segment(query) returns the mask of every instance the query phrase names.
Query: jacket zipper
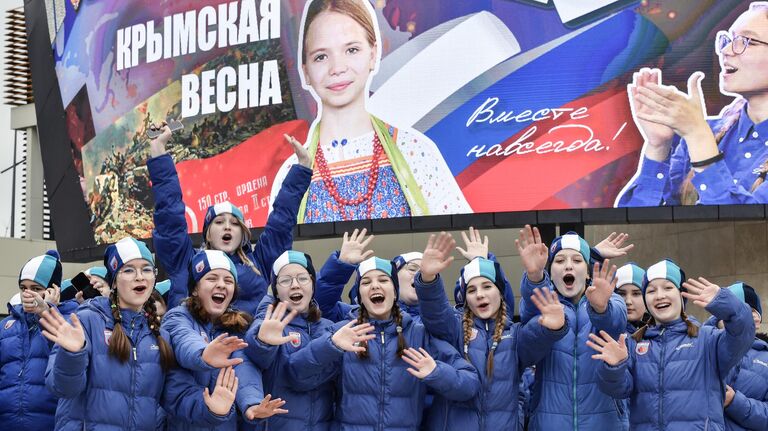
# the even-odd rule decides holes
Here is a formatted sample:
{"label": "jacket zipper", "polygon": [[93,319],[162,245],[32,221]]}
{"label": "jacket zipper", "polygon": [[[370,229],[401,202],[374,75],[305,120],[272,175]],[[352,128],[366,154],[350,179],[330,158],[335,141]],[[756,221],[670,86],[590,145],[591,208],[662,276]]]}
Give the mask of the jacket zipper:
{"label": "jacket zipper", "polygon": [[[315,404],[315,400],[317,393],[316,389],[310,392],[310,402],[309,421],[307,424],[308,429],[311,429],[313,427]],[[311,335],[311,323],[306,321],[307,325],[307,329],[308,337],[311,343],[312,338]],[[300,333],[298,337],[301,337]]]}
{"label": "jacket zipper", "polygon": [[[578,351],[577,353],[578,345],[578,336],[579,330],[578,325],[574,330],[573,356],[572,373],[572,386],[573,408],[573,427],[574,431],[578,431],[578,396],[577,392],[578,384]],[[579,306],[584,297],[579,302],[579,304],[574,307],[574,315],[578,317]]]}
{"label": "jacket zipper", "polygon": [[[482,389],[482,396],[480,402],[480,425],[479,430],[485,430],[486,410],[486,401],[488,397],[488,393],[490,388],[490,382],[486,379]],[[489,327],[487,319],[484,323],[486,334],[485,332],[486,346],[486,356],[490,354],[490,346],[492,342],[492,336],[489,336]]]}
{"label": "jacket zipper", "polygon": [[379,416],[379,426],[378,428],[382,431],[384,431],[384,419],[383,419],[385,391],[385,368],[384,363],[386,354],[385,333],[383,329],[380,334],[381,334],[381,339],[382,349],[380,357],[381,371],[381,391],[380,395]]}
{"label": "jacket zipper", "polygon": [[[133,358],[133,362],[131,362],[131,391],[133,392],[135,388],[135,371],[137,359],[137,349],[134,345],[132,348]],[[132,428],[133,422],[134,401],[135,397],[132,393],[130,397],[129,420],[130,428]],[[134,344],[133,336],[134,331],[135,327],[135,319],[131,320],[130,342]]]}
{"label": "jacket zipper", "polygon": [[663,337],[666,327],[663,327],[659,335],[659,338],[661,346],[661,353],[659,363],[659,393],[660,397],[659,402],[659,426],[663,428],[663,404],[664,394],[663,379],[665,359],[665,345]]}

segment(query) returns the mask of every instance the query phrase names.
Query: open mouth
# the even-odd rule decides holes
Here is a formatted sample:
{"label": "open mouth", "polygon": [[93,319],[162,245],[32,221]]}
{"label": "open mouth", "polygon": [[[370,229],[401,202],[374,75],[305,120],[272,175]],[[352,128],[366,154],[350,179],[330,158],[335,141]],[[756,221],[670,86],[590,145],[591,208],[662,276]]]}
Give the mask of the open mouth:
{"label": "open mouth", "polygon": [[232,235],[228,233],[226,233],[222,236],[222,240],[225,242],[228,242],[232,240]]}
{"label": "open mouth", "polygon": [[478,304],[477,308],[480,313],[488,311],[490,307],[490,303],[486,302]]}
{"label": "open mouth", "polygon": [[570,288],[574,286],[575,280],[575,276],[571,274],[567,274],[563,276],[563,281],[566,286],[566,287]]}
{"label": "open mouth", "polygon": [[290,295],[289,298],[292,302],[298,303],[299,302],[303,299],[304,295],[300,293],[297,292]]}
{"label": "open mouth", "polygon": [[379,293],[374,293],[370,298],[371,302],[376,305],[381,304],[384,302],[385,298],[383,294]]}
{"label": "open mouth", "polygon": [[212,301],[216,304],[221,305],[219,304],[223,304],[226,299],[226,295],[222,293],[214,293],[212,296]]}
{"label": "open mouth", "polygon": [[671,305],[670,303],[664,302],[665,303],[660,303],[655,305],[655,308],[658,310],[663,310],[668,309]]}
{"label": "open mouth", "polygon": [[733,74],[734,73],[738,71],[738,68],[726,64],[723,68],[723,72],[727,75]]}
{"label": "open mouth", "polygon": [[138,294],[143,294],[147,289],[147,287],[145,286],[138,286],[133,288],[133,291],[137,293]]}

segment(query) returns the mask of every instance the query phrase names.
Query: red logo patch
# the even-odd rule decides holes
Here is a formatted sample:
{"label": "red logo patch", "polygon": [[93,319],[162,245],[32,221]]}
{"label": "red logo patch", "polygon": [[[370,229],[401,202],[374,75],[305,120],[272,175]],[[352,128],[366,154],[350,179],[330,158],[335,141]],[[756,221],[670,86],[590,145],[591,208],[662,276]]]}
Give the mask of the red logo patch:
{"label": "red logo patch", "polygon": [[289,343],[294,347],[298,348],[301,344],[301,333],[292,331],[288,333],[290,334],[288,335],[292,337],[292,339]]}
{"label": "red logo patch", "polygon": [[110,340],[112,335],[112,331],[110,330],[104,330],[104,339],[106,344],[109,345]]}
{"label": "red logo patch", "polygon": [[636,354],[640,355],[644,355],[648,353],[650,346],[650,341],[642,341],[637,344],[635,350]]}
{"label": "red logo patch", "polygon": [[7,321],[4,326],[4,329],[9,329],[14,324],[16,320],[15,319],[11,319]]}

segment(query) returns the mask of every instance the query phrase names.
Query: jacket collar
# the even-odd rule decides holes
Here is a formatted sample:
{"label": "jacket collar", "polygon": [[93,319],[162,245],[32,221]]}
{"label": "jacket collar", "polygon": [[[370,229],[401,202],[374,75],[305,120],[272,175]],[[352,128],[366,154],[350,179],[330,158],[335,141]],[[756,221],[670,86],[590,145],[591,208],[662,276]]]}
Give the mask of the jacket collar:
{"label": "jacket collar", "polygon": [[683,333],[687,332],[687,327],[686,322],[679,318],[671,322],[664,324],[659,324],[649,327],[645,334],[644,338],[649,339],[655,338],[660,335],[662,331],[666,332]]}

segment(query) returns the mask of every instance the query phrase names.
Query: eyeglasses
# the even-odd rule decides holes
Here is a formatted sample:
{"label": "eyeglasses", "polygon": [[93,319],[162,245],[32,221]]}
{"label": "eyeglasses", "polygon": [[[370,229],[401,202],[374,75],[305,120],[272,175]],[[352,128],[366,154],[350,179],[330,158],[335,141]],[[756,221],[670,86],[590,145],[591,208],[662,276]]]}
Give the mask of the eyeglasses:
{"label": "eyeglasses", "polygon": [[726,47],[730,44],[735,55],[742,55],[750,44],[757,45],[768,45],[768,42],[761,41],[757,39],[740,35],[733,35],[726,31],[721,31],[717,33],[715,41],[715,50],[718,55],[722,54]]}
{"label": "eyeglasses", "polygon": [[296,276],[285,275],[277,278],[277,285],[284,288],[288,288],[292,286],[294,278],[299,285],[304,287],[310,285],[312,281],[311,275],[307,274],[300,274]]}
{"label": "eyeglasses", "polygon": [[132,266],[127,266],[118,271],[118,275],[120,275],[126,278],[135,278],[140,270],[142,276],[146,278],[149,277],[154,277],[156,274],[156,270],[152,265],[147,265],[138,270]]}
{"label": "eyeglasses", "polygon": [[408,271],[412,273],[416,273],[420,271],[420,265],[416,263],[410,262],[412,263],[407,263],[404,268]]}

